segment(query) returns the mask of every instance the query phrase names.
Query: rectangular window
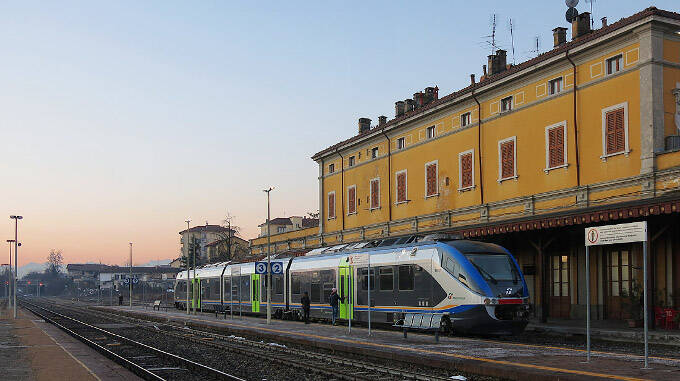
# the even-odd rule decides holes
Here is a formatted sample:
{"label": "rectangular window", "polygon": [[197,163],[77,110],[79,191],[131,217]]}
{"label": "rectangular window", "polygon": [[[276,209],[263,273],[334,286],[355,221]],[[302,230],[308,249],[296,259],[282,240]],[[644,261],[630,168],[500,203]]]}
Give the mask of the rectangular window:
{"label": "rectangular window", "polygon": [[331,192],[329,193],[328,194],[328,219],[332,219],[336,217],[335,210],[335,192]]}
{"label": "rectangular window", "polygon": [[286,228],[284,227],[278,227],[277,230],[278,233],[282,233],[285,232]]}
{"label": "rectangular window", "polygon": [[425,164],[426,182],[426,197],[434,196],[438,194],[438,183],[437,179],[438,175],[438,168],[437,161],[436,161]]}
{"label": "rectangular window", "polygon": [[434,138],[436,135],[435,126],[429,126],[426,131],[428,140],[429,139]]}
{"label": "rectangular window", "polygon": [[295,274],[291,274],[291,290],[292,294],[300,294],[301,292],[301,282],[300,275]]}
{"label": "rectangular window", "polygon": [[320,281],[316,281],[311,283],[310,288],[310,301],[313,303],[320,303],[321,301],[321,289],[322,285],[318,282]]}
{"label": "rectangular window", "polygon": [[328,172],[330,173],[334,173],[335,171],[334,164],[329,164],[328,168]]}
{"label": "rectangular window", "polygon": [[351,214],[355,214],[356,212],[356,186],[353,185],[348,188],[347,193],[348,197],[347,204],[348,215]]}
{"label": "rectangular window", "polygon": [[396,197],[396,203],[402,203],[407,201],[407,170],[403,170],[396,173],[396,188],[397,192]]}
{"label": "rectangular window", "polygon": [[512,109],[512,96],[511,96],[501,99],[501,112],[505,112],[513,110]]}
{"label": "rectangular window", "polygon": [[473,150],[469,150],[459,154],[459,189],[461,190],[470,188],[474,186],[474,165]]}
{"label": "rectangular window", "polygon": [[399,268],[399,281],[398,279],[399,287],[399,291],[405,291],[414,290],[414,280],[415,276],[413,266],[409,265],[400,265]]}
{"label": "rectangular window", "polygon": [[404,149],[405,147],[405,138],[403,137],[397,139],[397,149]]}
{"label": "rectangular window", "polygon": [[563,81],[562,77],[549,81],[549,89],[550,95],[559,94],[562,90],[562,85]]}
{"label": "rectangular window", "polygon": [[471,114],[472,113],[468,112],[463,114],[460,116],[460,120],[461,128],[470,124]]}
{"label": "rectangular window", "polygon": [[617,55],[617,56],[607,59],[606,62],[607,75],[610,75],[618,72],[623,68],[622,55]]}
{"label": "rectangular window", "polygon": [[373,147],[371,151],[371,158],[374,159],[378,157],[379,151],[378,147]]}
{"label": "rectangular window", "polygon": [[[367,268],[361,268],[363,269],[358,269],[358,273],[360,277],[361,285],[361,289],[364,290],[368,290],[368,272]],[[371,291],[375,290],[375,285],[376,281],[375,280],[376,273],[375,269],[371,269]]]}
{"label": "rectangular window", "polygon": [[370,209],[376,209],[380,207],[380,180],[378,179],[372,179],[370,182]]}
{"label": "rectangular window", "polygon": [[516,156],[515,143],[515,137],[513,137],[499,142],[499,181],[516,177],[516,171],[515,160]]}
{"label": "rectangular window", "polygon": [[546,169],[558,168],[564,166],[566,163],[566,122],[563,122],[546,128]]}
{"label": "rectangular window", "polygon": [[276,295],[282,295],[283,293],[283,276],[281,275],[272,275],[273,279],[273,287]]}
{"label": "rectangular window", "polygon": [[392,267],[379,267],[379,275],[380,279],[379,284],[379,291],[393,291],[393,280],[394,276]]}
{"label": "rectangular window", "polygon": [[355,165],[355,156],[350,156],[348,162],[348,166],[351,167]]}
{"label": "rectangular window", "polygon": [[625,107],[622,107],[614,109],[605,112],[605,129],[604,133],[605,147],[605,155],[612,155],[626,151],[626,136],[625,115],[626,117]]}

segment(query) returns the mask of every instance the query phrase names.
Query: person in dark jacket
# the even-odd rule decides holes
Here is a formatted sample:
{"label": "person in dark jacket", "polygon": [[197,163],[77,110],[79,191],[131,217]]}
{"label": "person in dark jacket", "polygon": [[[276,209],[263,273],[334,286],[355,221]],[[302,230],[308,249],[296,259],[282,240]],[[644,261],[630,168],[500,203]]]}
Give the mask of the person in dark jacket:
{"label": "person in dark jacket", "polygon": [[305,324],[309,324],[310,308],[310,299],[308,294],[309,293],[305,291],[303,296],[301,298],[301,303],[303,311]]}
{"label": "person in dark jacket", "polygon": [[329,302],[330,300],[330,305],[332,309],[332,323],[333,325],[337,325],[337,321],[339,310],[339,301],[342,300],[344,301],[344,297],[339,296],[337,292],[337,288],[333,288],[330,295]]}

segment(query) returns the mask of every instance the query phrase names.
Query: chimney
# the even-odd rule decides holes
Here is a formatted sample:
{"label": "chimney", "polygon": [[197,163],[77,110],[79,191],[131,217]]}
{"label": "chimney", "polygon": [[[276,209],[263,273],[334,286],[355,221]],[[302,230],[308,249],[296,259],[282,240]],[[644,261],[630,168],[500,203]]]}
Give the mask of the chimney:
{"label": "chimney", "polygon": [[425,103],[427,104],[438,99],[438,87],[429,87],[425,88]]}
{"label": "chimney", "polygon": [[506,70],[506,51],[501,49],[497,50],[495,55],[488,55],[488,63],[489,75],[494,75]]}
{"label": "chimney", "polygon": [[590,12],[583,12],[576,17],[572,22],[572,40],[576,39],[590,32],[591,31],[590,26]]}
{"label": "chimney", "polygon": [[487,75],[487,65],[483,65],[483,77],[486,77]]}
{"label": "chimney", "polygon": [[359,132],[361,134],[369,131],[370,129],[371,119],[367,118],[359,118],[358,122]]}
{"label": "chimney", "polygon": [[405,102],[403,101],[399,101],[395,102],[395,117],[398,117],[404,114],[405,112]]}
{"label": "chimney", "polygon": [[602,28],[604,28],[608,26],[607,17],[603,17],[601,18],[602,24]]}
{"label": "chimney", "polygon": [[471,85],[474,85],[475,83],[475,74],[470,74],[470,77]]}
{"label": "chimney", "polygon": [[413,98],[415,102],[415,108],[420,108],[424,106],[425,104],[425,100],[424,93],[422,92],[416,92],[418,93],[414,93]]}
{"label": "chimney", "polygon": [[385,116],[379,116],[378,121],[379,119],[379,126],[383,126],[387,121],[387,117]]}
{"label": "chimney", "polygon": [[555,48],[565,43],[566,43],[566,34],[567,28],[562,27],[558,27],[554,29],[553,28],[554,46]]}
{"label": "chimney", "polygon": [[413,99],[406,99],[405,101],[406,103],[405,112],[409,112],[415,109],[415,103]]}

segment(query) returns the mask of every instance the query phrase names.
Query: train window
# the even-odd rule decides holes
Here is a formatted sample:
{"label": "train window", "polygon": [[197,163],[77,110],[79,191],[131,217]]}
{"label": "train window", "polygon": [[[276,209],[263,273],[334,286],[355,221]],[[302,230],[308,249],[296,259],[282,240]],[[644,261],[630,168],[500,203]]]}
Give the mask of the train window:
{"label": "train window", "polygon": [[218,298],[219,298],[220,292],[220,285],[218,281],[216,280],[212,282],[213,284],[213,295]]}
{"label": "train window", "polygon": [[444,264],[445,269],[451,274],[454,275],[459,273],[459,267],[457,263],[453,258],[449,257],[445,257]]}
{"label": "train window", "polygon": [[381,291],[393,291],[393,280],[394,276],[393,269],[390,265],[385,267],[380,267],[379,271],[380,281],[379,286]]}
{"label": "train window", "polygon": [[335,286],[335,284],[333,283],[324,283],[323,286],[323,297],[325,302],[329,302],[330,300],[330,295],[332,290]]}
{"label": "train window", "polygon": [[[368,290],[368,272],[367,268],[363,268],[358,270],[358,271],[360,277],[361,285],[361,290]],[[375,269],[371,269],[371,290],[375,290],[375,278],[376,274]]]}
{"label": "train window", "polygon": [[409,265],[403,265],[399,267],[399,290],[401,291],[414,290],[414,273],[413,266]]}
{"label": "train window", "polygon": [[310,286],[311,291],[310,295],[310,299],[312,303],[320,303],[321,301],[321,284],[319,283],[311,283],[311,288]]}
{"label": "train window", "polygon": [[294,275],[291,275],[291,292],[294,294],[300,294],[301,292],[301,283],[300,276],[296,274],[292,274]]}
{"label": "train window", "polygon": [[283,293],[283,278],[281,275],[278,275],[274,276],[273,284],[274,286],[275,294],[280,295],[284,294]]}

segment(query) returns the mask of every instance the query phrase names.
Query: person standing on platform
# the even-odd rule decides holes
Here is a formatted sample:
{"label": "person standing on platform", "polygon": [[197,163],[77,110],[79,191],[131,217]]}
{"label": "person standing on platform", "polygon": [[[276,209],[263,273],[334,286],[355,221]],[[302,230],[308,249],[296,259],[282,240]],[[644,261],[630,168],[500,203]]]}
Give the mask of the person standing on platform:
{"label": "person standing on platform", "polygon": [[301,299],[301,303],[303,311],[305,324],[309,324],[310,308],[310,299],[307,291],[305,291],[304,294]]}
{"label": "person standing on platform", "polygon": [[337,325],[337,321],[339,310],[339,302],[340,300],[344,300],[344,297],[340,297],[337,292],[337,288],[333,288],[330,295],[330,305],[332,309],[332,323],[333,325]]}

